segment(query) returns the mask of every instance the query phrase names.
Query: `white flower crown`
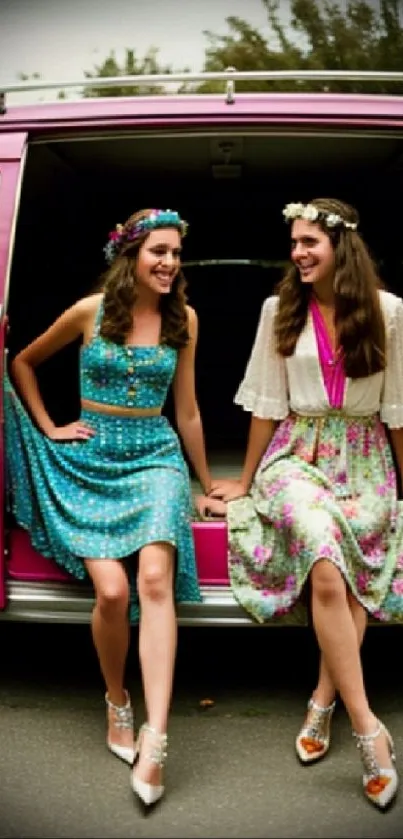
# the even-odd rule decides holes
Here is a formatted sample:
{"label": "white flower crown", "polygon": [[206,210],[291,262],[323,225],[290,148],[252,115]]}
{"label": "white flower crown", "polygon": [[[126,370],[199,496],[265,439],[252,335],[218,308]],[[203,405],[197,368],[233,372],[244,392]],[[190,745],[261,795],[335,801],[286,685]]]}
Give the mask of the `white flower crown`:
{"label": "white flower crown", "polygon": [[319,209],[312,204],[290,203],[285,206],[282,212],[287,221],[300,218],[310,222],[316,222],[318,219],[324,223],[326,227],[333,228],[339,225],[343,225],[346,229],[357,230],[357,223],[347,221],[340,215],[336,213],[327,213]]}

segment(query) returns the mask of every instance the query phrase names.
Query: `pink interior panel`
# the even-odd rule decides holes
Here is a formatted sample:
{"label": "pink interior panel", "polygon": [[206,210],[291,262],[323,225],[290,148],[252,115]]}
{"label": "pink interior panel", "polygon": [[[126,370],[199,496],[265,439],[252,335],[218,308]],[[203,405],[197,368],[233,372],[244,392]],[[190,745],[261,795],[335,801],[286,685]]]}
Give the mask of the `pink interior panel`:
{"label": "pink interior panel", "polygon": [[42,582],[47,580],[50,581],[68,581],[71,583],[72,579],[70,575],[62,570],[53,560],[47,559],[40,554],[32,547],[29,536],[26,531],[16,528],[11,531],[8,543],[9,551],[7,566],[7,575],[16,579]]}
{"label": "pink interior panel", "polygon": [[193,529],[197,564],[200,582],[213,585],[228,584],[228,551],[227,526],[225,521],[216,521],[212,522],[193,522]]}
{"label": "pink interior panel", "polygon": [[[193,526],[197,564],[200,582],[209,585],[228,584],[227,553],[227,529],[224,521],[219,522],[195,522]],[[53,560],[47,559],[34,550],[31,544],[28,534],[22,529],[16,528],[11,531],[9,541],[9,552],[7,564],[7,572],[9,577],[20,580],[43,582],[47,580],[53,582],[72,581],[71,576],[60,568]]]}

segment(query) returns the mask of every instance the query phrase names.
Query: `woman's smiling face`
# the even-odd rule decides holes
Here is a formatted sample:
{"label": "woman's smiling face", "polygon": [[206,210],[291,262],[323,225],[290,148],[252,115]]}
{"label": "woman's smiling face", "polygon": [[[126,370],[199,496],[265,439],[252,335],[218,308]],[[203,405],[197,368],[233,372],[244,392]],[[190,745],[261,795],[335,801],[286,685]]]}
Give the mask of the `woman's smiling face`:
{"label": "woman's smiling face", "polygon": [[329,236],[325,233],[317,223],[307,221],[303,219],[295,219],[292,225],[291,234],[291,259],[298,270],[302,283],[312,284],[333,282],[335,269],[335,252]]}
{"label": "woman's smiling face", "polygon": [[180,267],[181,245],[181,236],[177,229],[168,227],[151,231],[139,249],[136,264],[136,277],[139,284],[157,294],[169,294]]}

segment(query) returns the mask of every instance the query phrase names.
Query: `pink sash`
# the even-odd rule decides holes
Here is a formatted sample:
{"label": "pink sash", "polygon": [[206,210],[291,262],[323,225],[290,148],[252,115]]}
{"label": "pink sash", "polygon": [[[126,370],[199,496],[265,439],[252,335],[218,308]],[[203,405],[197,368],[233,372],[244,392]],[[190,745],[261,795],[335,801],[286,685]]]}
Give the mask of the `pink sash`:
{"label": "pink sash", "polygon": [[345,377],[342,360],[342,355],[338,352],[334,353],[331,346],[329,337],[324,320],[317,303],[315,299],[311,296],[310,305],[310,310],[312,317],[316,336],[319,358],[321,366],[324,383],[327,393],[330,406],[337,409],[342,408],[343,404],[345,384]]}

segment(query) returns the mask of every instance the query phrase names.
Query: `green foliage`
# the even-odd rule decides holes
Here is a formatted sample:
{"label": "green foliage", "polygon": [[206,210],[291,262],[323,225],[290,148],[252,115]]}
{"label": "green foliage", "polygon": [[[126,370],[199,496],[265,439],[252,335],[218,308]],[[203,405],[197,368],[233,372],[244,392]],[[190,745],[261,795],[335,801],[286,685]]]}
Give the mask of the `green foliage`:
{"label": "green foliage", "polygon": [[[336,0],[290,0],[291,18],[288,28],[279,19],[279,0],[262,0],[266,10],[271,33],[267,40],[245,21],[237,17],[226,18],[229,31],[227,35],[218,35],[208,31],[204,33],[208,40],[204,71],[221,71],[233,66],[236,70],[333,70],[392,71],[403,72],[403,21],[401,0],[379,0],[377,11],[370,0],[348,0],[344,12]],[[258,82],[236,82],[236,90],[256,91],[291,90],[403,93],[403,82],[370,82],[262,81]],[[182,91],[214,92],[223,91],[223,83],[208,81],[198,85],[183,85]]]}
{"label": "green foliage", "polygon": [[[21,81],[25,82],[26,81],[40,81],[41,77],[40,73],[36,72],[31,74],[27,74],[23,72],[17,73],[17,78]],[[57,93],[57,99],[62,100],[67,99],[67,93],[63,90],[59,90]],[[40,101],[44,101],[43,97],[40,97]]]}
{"label": "green foliage", "polygon": [[[206,52],[206,56],[203,70],[209,72],[221,71],[232,67],[239,71],[255,70],[259,71],[270,70],[291,70],[297,67],[301,69],[299,62],[299,51],[294,45],[285,41],[287,48],[282,50],[272,48],[260,33],[239,17],[233,16],[227,18],[227,23],[230,31],[228,35],[221,36],[209,31],[203,32],[209,43]],[[195,86],[184,84],[180,92],[187,92],[194,89],[200,92],[223,92],[223,82],[207,81]],[[251,89],[255,92],[264,91],[273,87],[273,83],[262,81],[236,82],[236,90]],[[285,82],[276,85],[276,89],[289,89],[289,83]]]}
{"label": "green foliage", "polygon": [[[308,46],[304,56],[306,69],[382,71],[398,71],[403,73],[403,25],[399,15],[399,0],[380,0],[377,12],[374,5],[364,0],[349,0],[344,15],[338,3],[328,1],[319,4],[313,0],[292,0],[292,26],[296,32],[302,33],[307,40]],[[403,83],[383,82],[371,82],[371,91],[387,93],[403,93]],[[348,84],[348,90],[356,92],[364,92],[369,90],[368,83],[354,82]],[[330,82],[326,84],[328,90],[346,90],[346,85],[339,82]]]}
{"label": "green foliage", "polygon": [[31,74],[27,74],[22,72],[20,72],[17,77],[20,81],[39,80],[40,80],[41,76],[38,72],[35,72]]}
{"label": "green foliage", "polygon": [[[86,78],[101,77],[112,77],[136,75],[167,74],[173,73],[171,67],[160,65],[157,60],[158,50],[154,47],[150,47],[141,60],[137,58],[134,50],[126,49],[125,58],[123,64],[119,64],[116,59],[113,50],[102,64],[94,68],[93,72],[85,72]],[[88,98],[99,97],[109,97],[160,94],[165,92],[164,87],[158,84],[150,85],[133,84],[106,88],[94,86],[84,89],[83,96]]]}

